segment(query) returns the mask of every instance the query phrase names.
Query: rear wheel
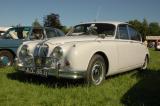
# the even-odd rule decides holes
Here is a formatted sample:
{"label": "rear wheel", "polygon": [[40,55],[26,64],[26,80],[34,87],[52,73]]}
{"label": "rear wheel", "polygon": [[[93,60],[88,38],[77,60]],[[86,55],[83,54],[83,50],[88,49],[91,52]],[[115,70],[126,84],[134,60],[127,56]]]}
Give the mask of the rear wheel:
{"label": "rear wheel", "polygon": [[13,54],[11,52],[4,50],[2,51],[0,51],[0,67],[7,66],[11,66],[13,64],[14,58]]}
{"label": "rear wheel", "polygon": [[142,66],[141,70],[146,70],[148,65],[149,60],[148,56],[146,56],[144,62],[143,66]]}
{"label": "rear wheel", "polygon": [[91,59],[87,70],[87,74],[86,79],[88,84],[97,85],[101,84],[105,78],[106,67],[105,62],[102,56],[98,55],[94,55]]}

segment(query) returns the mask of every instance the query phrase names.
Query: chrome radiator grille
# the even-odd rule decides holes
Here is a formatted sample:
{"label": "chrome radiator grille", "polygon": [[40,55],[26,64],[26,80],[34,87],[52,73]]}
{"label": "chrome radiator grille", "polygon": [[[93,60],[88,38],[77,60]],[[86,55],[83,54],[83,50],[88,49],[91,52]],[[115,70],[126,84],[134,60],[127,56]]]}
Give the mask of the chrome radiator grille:
{"label": "chrome radiator grille", "polygon": [[34,54],[34,58],[35,66],[38,67],[44,67],[45,65],[48,52],[48,48],[49,50],[48,45],[44,44],[41,45],[38,45],[35,49]]}

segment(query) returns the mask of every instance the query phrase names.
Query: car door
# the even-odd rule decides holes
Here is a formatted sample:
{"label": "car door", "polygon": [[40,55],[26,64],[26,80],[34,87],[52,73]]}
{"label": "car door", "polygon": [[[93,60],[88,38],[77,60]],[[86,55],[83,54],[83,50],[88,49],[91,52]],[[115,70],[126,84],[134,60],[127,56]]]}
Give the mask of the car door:
{"label": "car door", "polygon": [[138,67],[142,65],[144,62],[145,55],[143,54],[145,53],[144,50],[145,50],[144,47],[145,47],[142,42],[142,39],[140,33],[135,30],[135,29],[130,26],[128,26],[128,29],[131,41],[130,40],[131,44],[130,44],[132,47],[132,51],[133,51],[132,55],[133,59],[132,62],[134,66],[134,67]]}
{"label": "car door", "polygon": [[[109,61],[109,70],[107,74],[115,74],[113,73],[117,70],[118,60],[117,46],[115,42],[114,43],[114,38],[116,26],[114,24],[102,23],[95,23],[94,25],[94,29],[92,29],[96,31],[92,31],[93,33],[94,34],[98,36],[100,36],[96,39],[97,43],[97,46],[99,50],[97,51],[101,51],[104,52],[107,57]],[[93,25],[92,26],[93,28]]]}
{"label": "car door", "polygon": [[120,24],[119,26],[118,24],[116,35],[117,53],[118,51],[118,68],[117,73],[124,71],[126,71],[130,69],[134,62],[133,61],[135,53],[134,49],[132,47],[130,40],[130,38],[128,30],[128,25],[126,24]]}

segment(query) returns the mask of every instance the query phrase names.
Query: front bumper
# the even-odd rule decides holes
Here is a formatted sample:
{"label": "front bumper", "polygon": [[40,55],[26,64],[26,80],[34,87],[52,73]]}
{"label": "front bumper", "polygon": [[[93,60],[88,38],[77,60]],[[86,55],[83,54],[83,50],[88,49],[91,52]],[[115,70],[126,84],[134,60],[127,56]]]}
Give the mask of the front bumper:
{"label": "front bumper", "polygon": [[77,79],[84,78],[86,74],[86,71],[76,71],[64,70],[52,68],[42,67],[28,67],[22,65],[22,64],[18,64],[15,66],[17,66],[16,68],[17,70],[32,74],[46,76],[46,77],[48,76],[52,76],[64,78],[73,79]]}

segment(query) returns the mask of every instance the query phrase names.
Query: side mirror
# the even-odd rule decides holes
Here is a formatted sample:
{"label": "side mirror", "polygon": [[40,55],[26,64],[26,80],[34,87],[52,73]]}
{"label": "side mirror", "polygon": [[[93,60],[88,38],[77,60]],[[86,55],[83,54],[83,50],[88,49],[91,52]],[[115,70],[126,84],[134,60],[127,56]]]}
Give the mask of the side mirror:
{"label": "side mirror", "polygon": [[98,36],[103,39],[105,38],[105,34],[99,34]]}

